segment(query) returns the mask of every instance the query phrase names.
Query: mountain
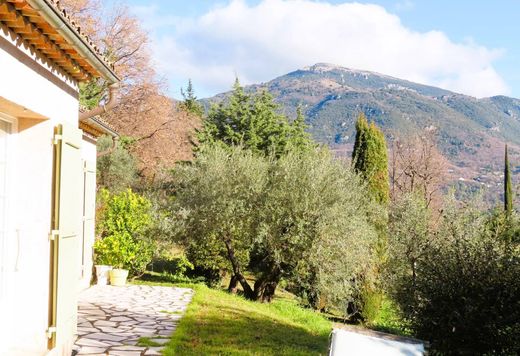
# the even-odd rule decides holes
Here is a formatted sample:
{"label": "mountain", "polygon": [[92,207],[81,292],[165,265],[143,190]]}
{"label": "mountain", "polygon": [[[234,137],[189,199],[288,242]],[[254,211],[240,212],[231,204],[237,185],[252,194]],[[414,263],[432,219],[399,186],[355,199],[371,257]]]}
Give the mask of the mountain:
{"label": "mountain", "polygon": [[[451,163],[450,171],[452,179],[474,187],[484,185],[497,189],[502,183],[503,157],[504,143],[509,143],[513,171],[520,174],[520,100],[504,96],[498,96],[480,99],[435,87],[420,84],[373,72],[350,69],[330,64],[319,63],[284,75],[265,83],[246,87],[248,91],[268,90],[289,116],[294,117],[298,105],[302,105],[310,132],[317,141],[328,144],[340,154],[348,155],[354,140],[354,123],[358,114],[362,112],[381,127],[389,139],[417,132],[426,128],[436,128],[439,134],[439,148]],[[213,101],[223,100],[229,93],[224,93],[208,100]]]}

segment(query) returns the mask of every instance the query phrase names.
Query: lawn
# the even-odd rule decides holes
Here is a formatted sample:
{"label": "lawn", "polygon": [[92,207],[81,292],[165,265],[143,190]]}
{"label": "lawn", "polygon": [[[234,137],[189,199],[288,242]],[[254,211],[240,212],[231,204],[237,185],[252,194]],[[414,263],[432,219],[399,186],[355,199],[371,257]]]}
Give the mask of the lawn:
{"label": "lawn", "polygon": [[296,302],[286,299],[278,299],[269,304],[248,301],[239,296],[231,295],[224,291],[213,289],[198,284],[188,286],[195,290],[195,295],[171,340],[164,351],[164,355],[327,355],[329,333],[332,328],[331,322],[315,312],[301,308]]}
{"label": "lawn", "polygon": [[[211,289],[202,284],[171,283],[164,275],[157,273],[148,273],[145,280],[137,280],[132,283],[171,286],[177,285],[194,289],[196,293],[193,299],[165,351],[165,355],[318,355],[326,355],[329,335],[332,329],[332,322],[324,315],[299,306],[294,295],[281,289],[277,291],[275,302],[268,304],[248,301],[239,296],[229,294],[222,289]],[[369,329],[407,337],[412,336],[410,328],[400,317],[396,305],[384,297],[381,311],[377,319],[370,325],[361,325],[353,326],[361,329]],[[225,286],[228,281],[224,281],[221,288]]]}
{"label": "lawn", "polygon": [[412,336],[412,332],[409,325],[399,316],[398,308],[391,300],[384,296],[382,303],[381,309],[379,314],[377,318],[372,325],[368,325],[367,327],[374,330],[388,333],[396,335],[410,337]]}

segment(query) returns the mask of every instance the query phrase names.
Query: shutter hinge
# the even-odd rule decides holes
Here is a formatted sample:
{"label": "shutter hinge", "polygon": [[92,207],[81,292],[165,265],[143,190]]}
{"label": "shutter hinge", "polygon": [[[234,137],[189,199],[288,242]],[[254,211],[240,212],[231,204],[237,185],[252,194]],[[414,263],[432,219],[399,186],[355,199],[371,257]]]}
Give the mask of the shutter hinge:
{"label": "shutter hinge", "polygon": [[57,330],[55,326],[52,326],[47,329],[46,334],[49,339],[52,338],[53,334],[56,333]]}
{"label": "shutter hinge", "polygon": [[59,235],[59,230],[52,230],[49,235],[49,241],[55,241],[56,239]]}
{"label": "shutter hinge", "polygon": [[53,140],[53,144],[56,145],[58,144],[61,139],[62,141],[62,135],[60,134],[55,134]]}

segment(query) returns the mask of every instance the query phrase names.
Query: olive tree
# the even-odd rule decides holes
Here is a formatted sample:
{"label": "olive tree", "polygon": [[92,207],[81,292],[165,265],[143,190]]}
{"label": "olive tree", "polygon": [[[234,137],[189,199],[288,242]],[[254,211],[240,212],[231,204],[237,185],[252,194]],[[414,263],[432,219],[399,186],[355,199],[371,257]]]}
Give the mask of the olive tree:
{"label": "olive tree", "polygon": [[322,150],[300,153],[296,152],[290,153],[276,161],[269,173],[269,189],[264,193],[261,214],[261,223],[259,233],[263,267],[256,280],[255,290],[262,300],[271,300],[278,282],[282,277],[296,282],[300,289],[315,307],[326,298],[328,305],[337,305],[346,301],[353,291],[353,281],[355,276],[365,268],[370,258],[370,244],[376,238],[376,233],[369,221],[372,206],[365,198],[365,187],[349,167],[334,159],[327,150]]}
{"label": "olive tree", "polygon": [[417,276],[417,265],[427,252],[428,247],[433,243],[435,236],[432,226],[431,214],[428,208],[426,200],[419,194],[415,193],[410,193],[401,196],[398,200],[393,203],[390,209],[389,220],[389,232],[388,255],[387,265],[385,269],[385,283],[392,294],[396,294],[398,299],[404,300],[413,297]]}
{"label": "olive tree", "polygon": [[[351,170],[337,161],[325,150],[292,152],[280,157],[256,155],[247,150],[236,147],[223,148],[218,145],[203,147],[193,164],[178,167],[174,174],[177,191],[174,207],[181,223],[180,236],[195,264],[215,268],[224,268],[231,271],[230,291],[236,290],[237,282],[241,284],[246,298],[264,301],[271,301],[281,277],[309,286],[300,288],[318,296],[327,295],[330,300],[344,300],[352,290],[352,279],[365,265],[369,258],[370,242],[376,235],[368,220],[370,205],[365,202],[363,185]],[[252,287],[244,277],[244,271],[247,266],[256,273],[256,281]]]}
{"label": "olive tree", "polygon": [[121,192],[135,185],[137,178],[137,165],[136,158],[129,152],[128,147],[130,139],[126,137],[115,141],[109,136],[106,135],[99,138],[97,145],[97,180],[98,186],[108,189],[113,192]]}
{"label": "olive tree", "polygon": [[[257,216],[255,212],[258,210],[265,187],[268,167],[268,161],[264,158],[255,155],[251,152],[237,147],[228,150],[218,146],[209,146],[200,152],[196,160],[191,163],[177,166],[174,172],[174,183],[176,187],[174,210],[181,225],[178,230],[180,242],[186,246],[188,255],[195,265],[210,269],[230,269],[233,275],[232,283],[240,282],[247,297],[253,298],[253,293],[243,274],[249,262],[249,253],[256,236]],[[230,290],[236,286],[231,285]]]}

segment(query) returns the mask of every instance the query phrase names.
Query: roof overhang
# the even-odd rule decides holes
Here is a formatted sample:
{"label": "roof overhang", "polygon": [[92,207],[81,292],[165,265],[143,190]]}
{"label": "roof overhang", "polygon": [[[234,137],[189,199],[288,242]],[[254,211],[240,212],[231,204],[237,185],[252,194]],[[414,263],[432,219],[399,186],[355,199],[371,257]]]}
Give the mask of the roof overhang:
{"label": "roof overhang", "polygon": [[118,138],[120,135],[107,123],[100,118],[96,116],[88,118],[79,120],[79,128],[83,130],[87,134],[91,136],[92,138],[96,139],[103,135],[108,135],[114,138]]}
{"label": "roof overhang", "polygon": [[103,58],[93,43],[85,36],[81,34],[81,30],[58,6],[56,0],[0,0],[0,21],[35,48],[41,52],[63,69],[67,73],[78,81],[86,81],[93,77],[100,77],[112,84],[120,81],[111,64]]}

